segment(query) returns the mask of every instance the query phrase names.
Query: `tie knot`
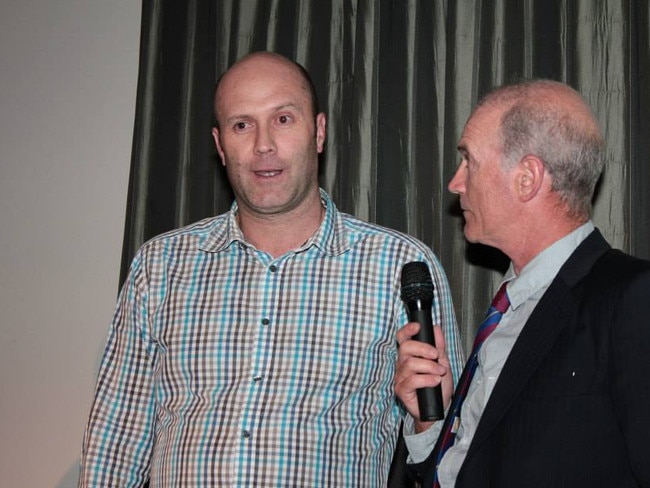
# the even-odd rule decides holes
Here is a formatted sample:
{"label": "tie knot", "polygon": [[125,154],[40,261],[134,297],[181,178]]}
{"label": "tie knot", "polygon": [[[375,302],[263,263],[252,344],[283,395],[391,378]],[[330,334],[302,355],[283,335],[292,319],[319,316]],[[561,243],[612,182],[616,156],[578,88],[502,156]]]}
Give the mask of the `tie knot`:
{"label": "tie knot", "polygon": [[494,297],[492,302],[492,306],[502,314],[509,308],[510,302],[508,297],[506,287],[508,282],[504,282],[501,286]]}

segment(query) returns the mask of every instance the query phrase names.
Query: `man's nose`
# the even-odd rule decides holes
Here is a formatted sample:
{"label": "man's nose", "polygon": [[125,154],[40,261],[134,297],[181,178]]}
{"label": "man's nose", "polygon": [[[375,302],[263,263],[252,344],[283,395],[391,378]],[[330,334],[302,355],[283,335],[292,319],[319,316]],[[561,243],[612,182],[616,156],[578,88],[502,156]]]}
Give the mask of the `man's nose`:
{"label": "man's nose", "polygon": [[465,174],[464,165],[461,165],[456,172],[450,181],[448,185],[448,189],[451,193],[458,194],[464,192],[465,186]]}
{"label": "man's nose", "polygon": [[264,126],[260,126],[257,131],[255,143],[255,152],[259,154],[264,154],[275,151],[275,144],[273,135],[270,129]]}

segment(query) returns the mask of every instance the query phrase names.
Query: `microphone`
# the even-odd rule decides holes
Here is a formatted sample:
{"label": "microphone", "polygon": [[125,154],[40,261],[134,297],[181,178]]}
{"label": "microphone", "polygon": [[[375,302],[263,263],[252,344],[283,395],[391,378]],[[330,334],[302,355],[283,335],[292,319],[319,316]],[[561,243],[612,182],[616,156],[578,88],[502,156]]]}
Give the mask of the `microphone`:
{"label": "microphone", "polygon": [[[406,309],[409,321],[420,323],[420,332],[415,336],[416,340],[435,346],[431,314],[431,310],[434,293],[434,287],[427,263],[420,261],[413,261],[405,264],[402,269],[401,276],[401,297]],[[417,390],[420,421],[430,421],[442,419],[444,414],[441,385],[434,387],[421,388]]]}

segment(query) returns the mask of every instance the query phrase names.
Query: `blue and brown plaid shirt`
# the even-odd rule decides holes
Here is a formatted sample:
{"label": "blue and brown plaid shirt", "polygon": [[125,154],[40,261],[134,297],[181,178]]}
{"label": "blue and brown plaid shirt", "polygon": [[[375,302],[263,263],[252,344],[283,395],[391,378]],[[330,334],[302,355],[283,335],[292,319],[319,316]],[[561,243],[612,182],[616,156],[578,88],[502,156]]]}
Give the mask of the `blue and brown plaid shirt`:
{"label": "blue and brown plaid shirt", "polygon": [[396,331],[408,321],[400,297],[400,272],[404,263],[420,259],[428,263],[435,286],[433,323],[442,325],[456,380],[463,360],[448,283],[437,260],[429,248],[412,237],[340,213],[325,192],[320,191],[327,214],[317,233],[301,247],[275,259],[247,244],[236,222],[237,204],[227,213],[154,238],[138,251],[118,301],[98,379],[96,394],[85,436],[79,487],[137,487],[150,478],[151,487],[246,486],[385,487],[402,413],[394,395],[393,380],[397,355]]}

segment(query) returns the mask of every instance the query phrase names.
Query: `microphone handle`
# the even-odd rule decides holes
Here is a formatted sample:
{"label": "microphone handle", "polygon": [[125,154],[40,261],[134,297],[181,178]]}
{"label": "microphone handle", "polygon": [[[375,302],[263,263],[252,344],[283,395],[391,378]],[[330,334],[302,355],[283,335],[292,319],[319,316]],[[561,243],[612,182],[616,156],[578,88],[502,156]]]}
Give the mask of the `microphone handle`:
{"label": "microphone handle", "polygon": [[[421,421],[430,421],[439,420],[444,418],[444,410],[441,385],[434,387],[419,388],[417,392],[419,411]],[[415,337],[416,340],[435,346],[430,309],[426,311],[419,307],[419,300],[414,307],[410,307],[411,311],[409,319],[420,324],[420,331]]]}

